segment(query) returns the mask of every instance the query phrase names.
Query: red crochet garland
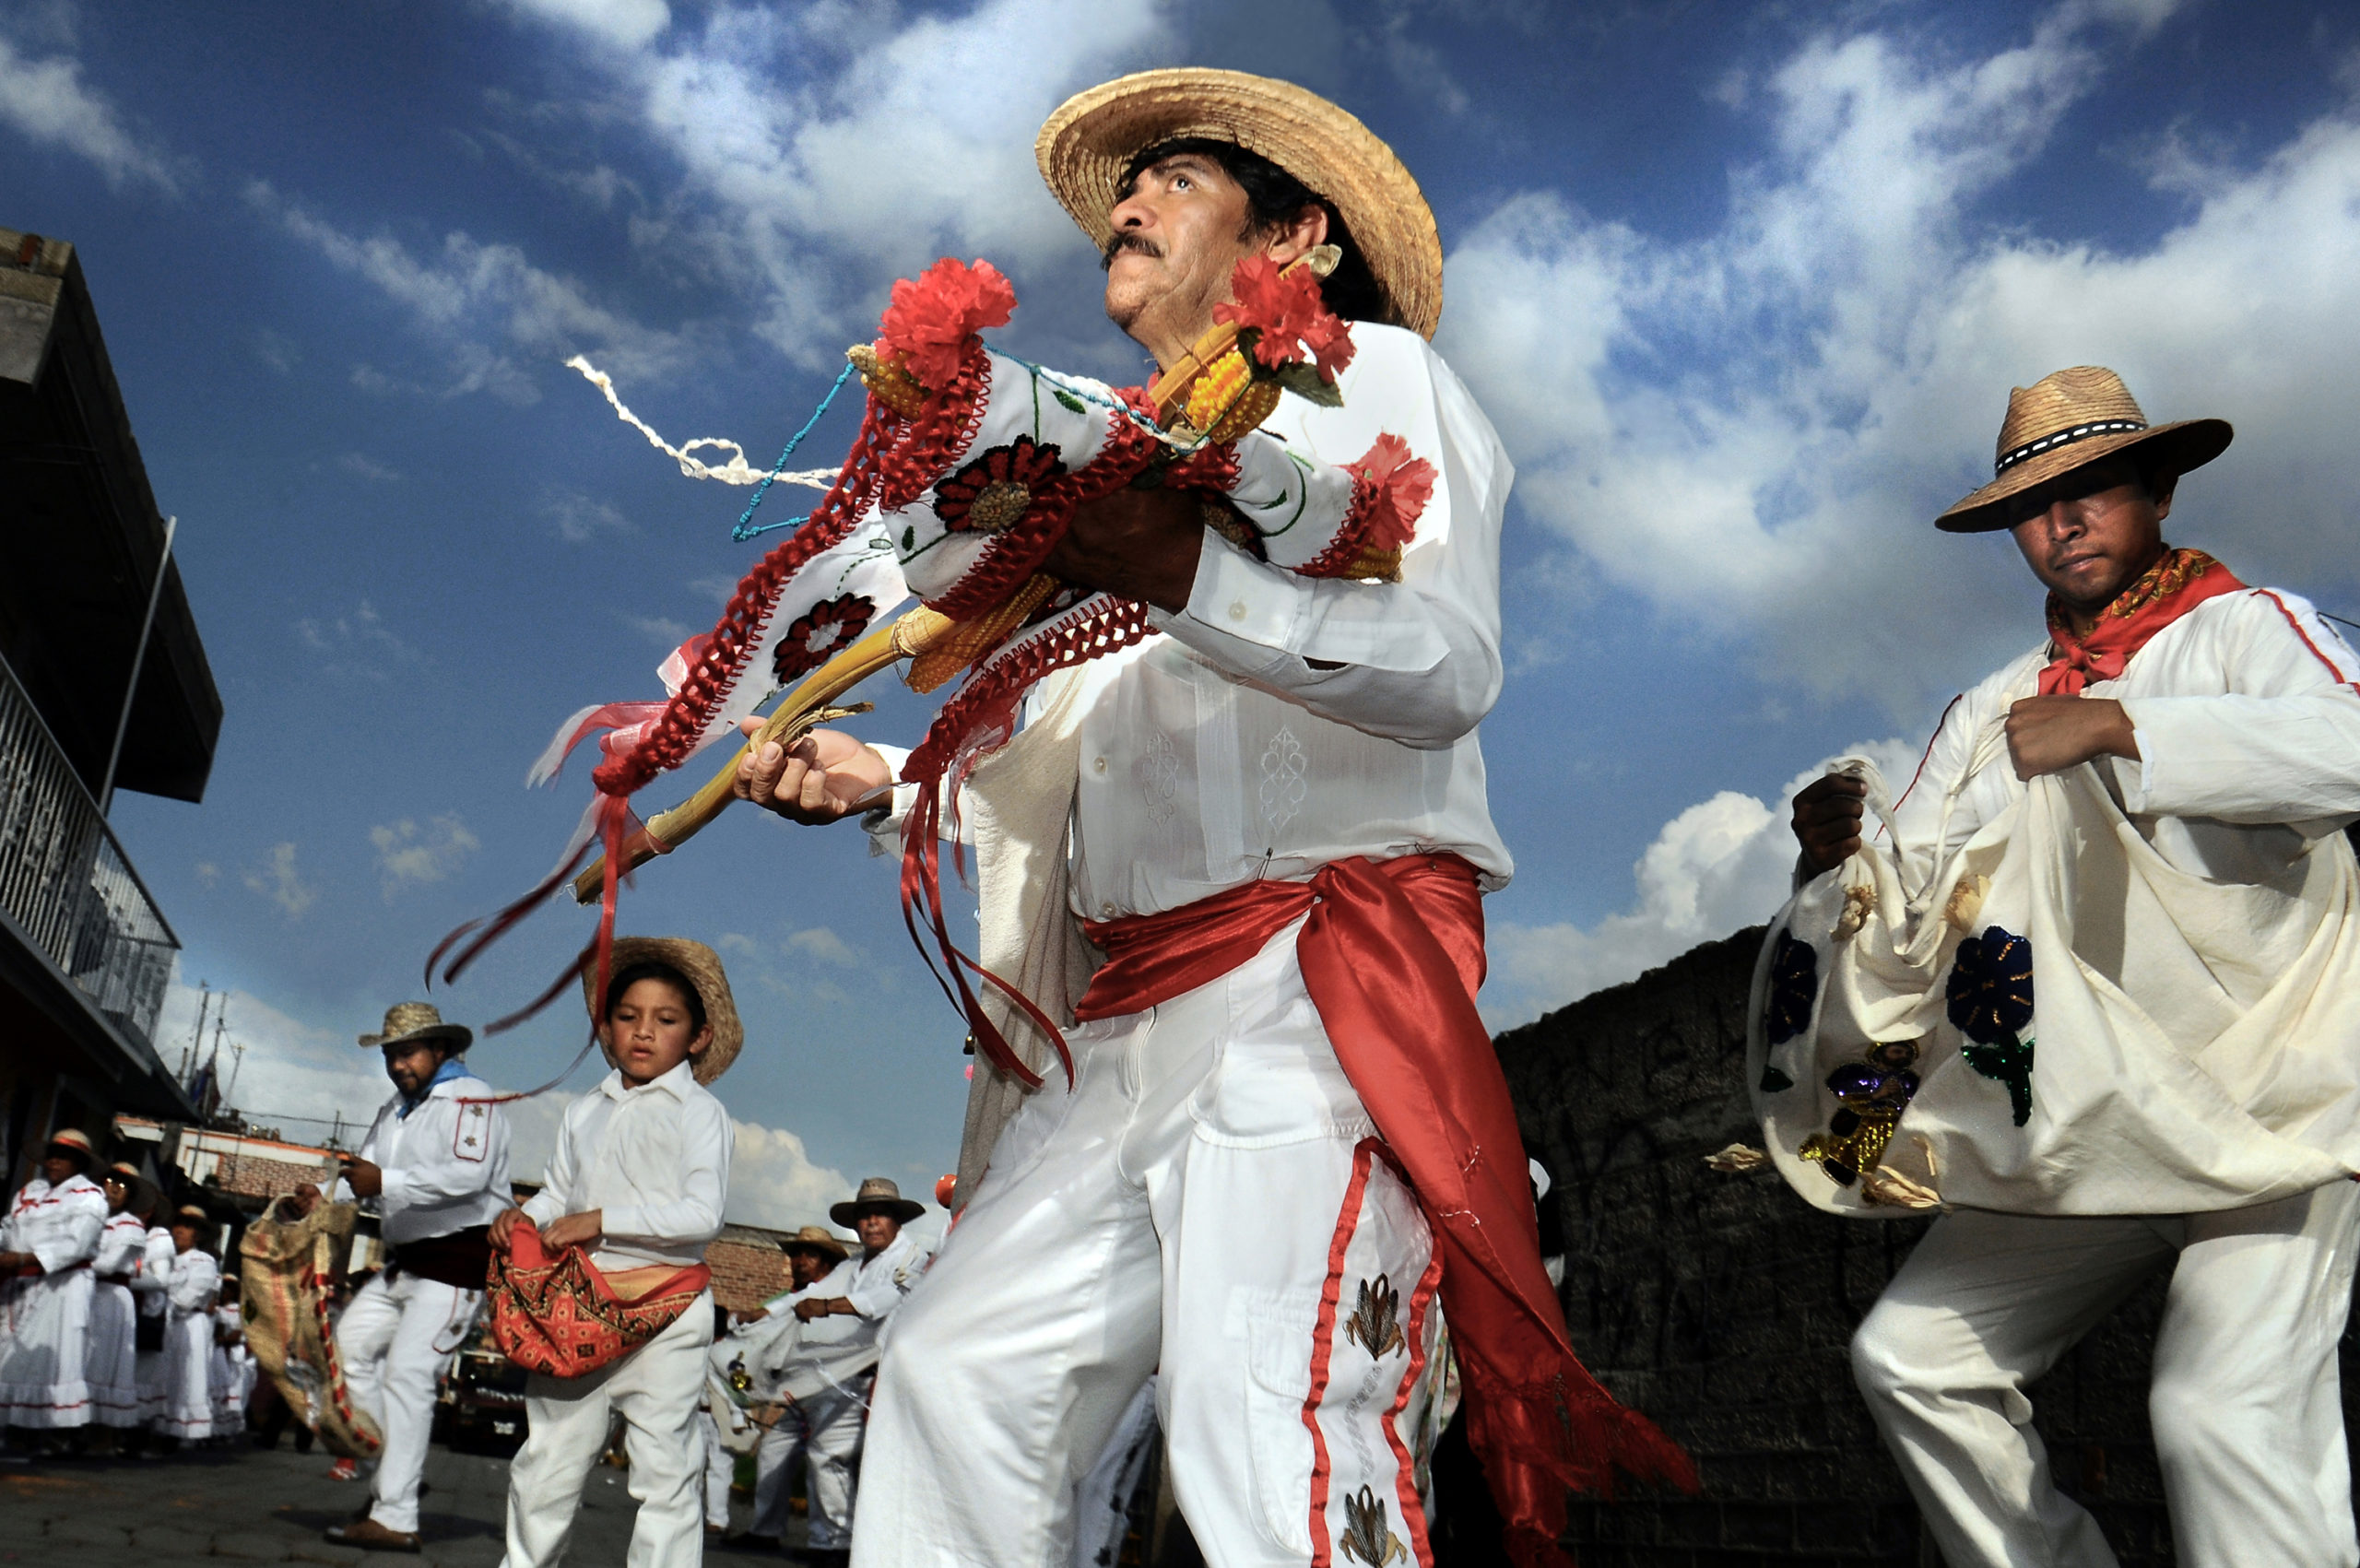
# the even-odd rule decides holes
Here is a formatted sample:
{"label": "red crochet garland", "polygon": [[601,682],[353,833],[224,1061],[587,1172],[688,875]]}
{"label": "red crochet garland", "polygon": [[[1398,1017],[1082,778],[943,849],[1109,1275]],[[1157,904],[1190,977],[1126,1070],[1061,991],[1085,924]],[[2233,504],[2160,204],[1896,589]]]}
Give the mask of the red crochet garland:
{"label": "red crochet garland", "polygon": [[1426,459],[1410,456],[1407,442],[1390,432],[1380,434],[1368,453],[1349,466],[1354,481],[1353,499],[1332,543],[1298,571],[1299,575],[1327,579],[1350,575],[1366,552],[1398,550],[1410,543],[1437,477],[1434,465]]}
{"label": "red crochet garland", "polygon": [[[1015,728],[1016,709],[1026,692],[1046,674],[1118,651],[1148,636],[1148,605],[1100,595],[1024,638],[974,674],[944,707],[902,769],[902,781],[918,785],[918,794],[904,821],[901,895],[906,927],[946,996],[967,1020],[978,1055],[1028,1086],[1038,1087],[1043,1079],[1021,1061],[985,1013],[967,973],[1003,993],[1053,1043],[1070,1084],[1074,1068],[1060,1029],[1021,991],[960,950],[949,936],[940,887],[940,818],[946,787],[953,792],[978,759],[1004,744]],[[942,965],[937,970],[919,924],[927,926]]]}

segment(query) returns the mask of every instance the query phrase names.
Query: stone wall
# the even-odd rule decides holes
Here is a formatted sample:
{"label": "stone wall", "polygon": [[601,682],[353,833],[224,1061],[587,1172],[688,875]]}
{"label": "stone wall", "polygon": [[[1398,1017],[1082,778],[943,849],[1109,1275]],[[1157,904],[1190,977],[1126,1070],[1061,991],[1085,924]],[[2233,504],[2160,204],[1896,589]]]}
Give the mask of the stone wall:
{"label": "stone wall", "polygon": [[[1762,934],[1759,927],[1694,949],[1668,965],[1498,1038],[1528,1145],[1558,1182],[1551,1206],[1568,1256],[1564,1295],[1575,1347],[1617,1395],[1651,1415],[1697,1458],[1705,1485],[1700,1498],[1647,1494],[1575,1504],[1572,1543],[1586,1568],[1818,1563],[1922,1565],[1940,1562],[1850,1381],[1847,1344],[1855,1325],[1923,1230],[1923,1221],[1846,1221],[1808,1208],[1775,1173],[1720,1175],[1702,1157],[1733,1141],[1760,1143],[1741,1079],[1744,997]],[[2158,1276],[2030,1391],[2059,1481],[2098,1516],[2126,1568],[2174,1562],[2144,1402],[2150,1354],[2165,1282]],[[2346,1336],[2347,1406],[2355,1385]]]}

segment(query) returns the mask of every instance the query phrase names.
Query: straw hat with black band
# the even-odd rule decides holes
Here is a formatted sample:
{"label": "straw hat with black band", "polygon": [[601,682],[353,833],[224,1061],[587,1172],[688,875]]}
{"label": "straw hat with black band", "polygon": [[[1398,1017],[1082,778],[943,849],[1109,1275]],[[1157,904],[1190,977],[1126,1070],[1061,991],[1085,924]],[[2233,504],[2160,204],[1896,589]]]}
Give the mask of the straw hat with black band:
{"label": "straw hat with black band", "polygon": [[472,1031],[464,1026],[444,1023],[436,1006],[423,1002],[400,1002],[386,1009],[381,1032],[358,1036],[358,1043],[363,1048],[378,1048],[441,1041],[449,1042],[454,1055],[467,1049],[472,1040]]}
{"label": "straw hat with black band", "polygon": [[899,1223],[906,1224],[925,1213],[924,1204],[903,1197],[896,1183],[887,1177],[870,1177],[863,1180],[853,1199],[832,1205],[829,1216],[838,1224],[852,1226],[865,1213],[881,1213],[889,1215]]}
{"label": "straw hat with black band", "polygon": [[2056,371],[2027,387],[2012,388],[1997,445],[1994,478],[1938,516],[1936,526],[1951,532],[1991,531],[2011,526],[2008,501],[2107,457],[2133,452],[2142,463],[2182,475],[2216,458],[2231,442],[2234,432],[2228,421],[2209,418],[2151,425],[2118,374],[2101,366],[2077,366]]}
{"label": "straw hat with black band", "polygon": [[1387,145],[1343,109],[1292,83],[1234,71],[1190,67],[1132,74],[1073,96],[1050,115],[1036,139],[1036,159],[1051,192],[1101,251],[1113,237],[1108,215],[1122,195],[1123,181],[1138,153],[1168,141],[1197,137],[1230,143],[1271,160],[1335,207],[1373,274],[1387,307],[1381,319],[1432,338],[1442,309],[1443,253],[1433,213],[1416,182]]}
{"label": "straw hat with black band", "polygon": [[782,1252],[791,1255],[798,1251],[814,1253],[837,1263],[843,1263],[850,1254],[845,1243],[823,1227],[816,1225],[809,1225],[778,1239],[777,1244]]}
{"label": "straw hat with black band", "polygon": [[[705,1050],[691,1058],[693,1081],[707,1086],[728,1069],[742,1047],[744,1032],[721,961],[713,949],[691,939],[676,937],[623,937],[615,939],[608,966],[611,978],[640,963],[657,962],[675,971],[696,989],[713,1035]],[[595,957],[585,960],[581,972],[584,996],[594,1025],[604,1022],[603,1000],[596,995],[596,967]],[[601,1048],[610,1065],[616,1065],[612,1051],[602,1043]]]}

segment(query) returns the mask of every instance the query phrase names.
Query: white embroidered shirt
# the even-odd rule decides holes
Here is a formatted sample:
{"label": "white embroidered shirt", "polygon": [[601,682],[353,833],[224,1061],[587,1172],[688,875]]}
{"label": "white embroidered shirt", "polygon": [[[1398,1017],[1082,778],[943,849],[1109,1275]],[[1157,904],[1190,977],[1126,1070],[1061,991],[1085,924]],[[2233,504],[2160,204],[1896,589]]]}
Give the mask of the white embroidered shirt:
{"label": "white embroidered shirt", "polygon": [[478,1078],[461,1076],[436,1082],[406,1117],[399,1114],[404,1100],[395,1093],[380,1110],[360,1147],[360,1157],[382,1168],[384,1184],[378,1201],[384,1240],[393,1246],[487,1224],[511,1204],[508,1119],[499,1107],[485,1102],[497,1091]]}
{"label": "white embroidered shirt", "polygon": [[686,1061],[643,1087],[631,1089],[618,1069],[567,1107],[543,1188],[522,1207],[543,1229],[566,1214],[601,1209],[605,1238],[591,1256],[602,1270],[697,1263],[722,1228],[735,1132],[722,1102],[693,1080],[690,1062]]}

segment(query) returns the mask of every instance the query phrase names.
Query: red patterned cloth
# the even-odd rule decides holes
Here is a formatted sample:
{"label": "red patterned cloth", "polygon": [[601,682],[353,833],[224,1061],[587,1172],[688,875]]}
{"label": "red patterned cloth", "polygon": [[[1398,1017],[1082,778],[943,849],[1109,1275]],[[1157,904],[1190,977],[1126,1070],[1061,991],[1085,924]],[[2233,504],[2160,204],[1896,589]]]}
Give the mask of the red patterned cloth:
{"label": "red patterned cloth", "polygon": [[2047,614],[2053,657],[2038,677],[2040,694],[2079,695],[2088,681],[2119,678],[2129,659],[2162,630],[2209,598],[2247,587],[2215,559],[2198,549],[2167,548],[2162,559],[2107,606],[2086,638],[2075,632],[2067,621],[2061,606],[2053,594],[2048,597]]}
{"label": "red patterned cloth", "polygon": [[1617,1471],[1696,1490],[1693,1461],[1646,1418],[1618,1404],[1576,1360],[1541,1259],[1531,1188],[1508,1087],[1473,1000],[1484,970],[1481,901],[1472,867],[1455,855],[1416,855],[1383,861],[1356,858],[1328,864],[1305,882],[1254,881],[1166,913],[1085,925],[1085,935],[1108,955],[1075,1011],[1080,1020],[1130,1014],[1187,992],[1234,969],[1297,919],[1305,920],[1295,942],[1304,980],[1339,1062],[1424,1209],[1444,1267],[1440,1291],[1464,1380],[1469,1436],[1506,1525],[1510,1554],[1522,1568],[1561,1563],[1568,1487],[1609,1494]]}
{"label": "red patterned cloth", "polygon": [[562,1378],[583,1376],[619,1360],[667,1329],[709,1286],[711,1270],[702,1264],[682,1268],[635,1297],[622,1298],[581,1248],[573,1245],[550,1257],[532,1222],[521,1219],[511,1233],[508,1252],[492,1251],[488,1277],[488,1298],[492,1335],[507,1358],[529,1371]]}

